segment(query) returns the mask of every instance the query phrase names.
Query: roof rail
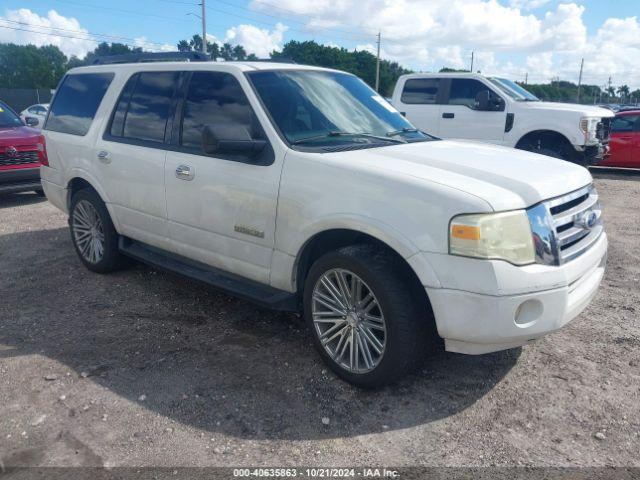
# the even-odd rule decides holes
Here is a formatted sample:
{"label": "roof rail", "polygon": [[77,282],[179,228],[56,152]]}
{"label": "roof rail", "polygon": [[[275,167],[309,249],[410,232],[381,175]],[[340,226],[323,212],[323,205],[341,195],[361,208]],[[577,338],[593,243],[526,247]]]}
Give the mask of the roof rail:
{"label": "roof rail", "polygon": [[148,52],[106,56],[96,58],[91,65],[103,65],[112,64],[133,63],[154,62],[171,61],[183,61],[187,62],[191,61],[195,62],[210,61],[211,59],[208,55],[202,52],[190,51],[192,52]]}

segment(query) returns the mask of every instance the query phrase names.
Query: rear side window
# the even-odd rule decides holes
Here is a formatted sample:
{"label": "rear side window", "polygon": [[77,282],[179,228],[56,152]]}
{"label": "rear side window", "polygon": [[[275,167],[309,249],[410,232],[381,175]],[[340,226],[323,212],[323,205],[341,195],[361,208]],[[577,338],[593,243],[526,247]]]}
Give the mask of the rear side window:
{"label": "rear side window", "polygon": [[261,129],[245,94],[237,79],[232,74],[217,72],[201,72],[193,72],[189,86],[183,109],[183,119],[180,144],[185,147],[201,149],[202,140],[202,130],[205,125],[224,124],[232,123],[244,125],[254,139],[263,137]]}
{"label": "rear side window", "polygon": [[419,79],[411,79],[406,81],[401,98],[401,102],[407,104],[434,104],[437,102],[437,98],[440,86],[440,79],[430,78],[423,78]]}
{"label": "rear side window", "polygon": [[116,108],[109,131],[112,137],[119,137],[128,139],[155,142],[163,142],[167,123],[171,110],[172,100],[180,72],[144,72],[132,76],[124,87]]}
{"label": "rear side window", "polygon": [[471,108],[475,108],[477,95],[482,91],[491,90],[480,81],[473,79],[452,79],[448,104],[453,105],[463,105]]}
{"label": "rear side window", "polygon": [[89,73],[87,74],[72,74],[66,76],[56,93],[44,128],[48,130],[82,136],[87,134],[97,110],[110,84],[114,77],[114,73]]}
{"label": "rear side window", "polygon": [[612,125],[612,132],[627,132],[640,131],[640,116],[632,115],[626,115],[614,118]]}

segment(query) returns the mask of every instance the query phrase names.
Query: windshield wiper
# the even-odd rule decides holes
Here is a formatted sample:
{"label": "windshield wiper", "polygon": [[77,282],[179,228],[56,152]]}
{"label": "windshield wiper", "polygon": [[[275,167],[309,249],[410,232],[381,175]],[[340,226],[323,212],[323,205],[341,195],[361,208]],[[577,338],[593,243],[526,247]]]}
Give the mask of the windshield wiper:
{"label": "windshield wiper", "polygon": [[390,137],[403,134],[406,133],[417,133],[421,131],[419,129],[406,127],[401,129],[387,132],[386,136]]}
{"label": "windshield wiper", "polygon": [[403,141],[398,139],[394,139],[386,137],[380,136],[365,132],[351,132],[335,131],[331,131],[324,134],[311,136],[298,139],[290,143],[293,145],[334,137],[346,137],[350,136],[359,137],[371,138],[388,142],[397,143],[406,143]]}

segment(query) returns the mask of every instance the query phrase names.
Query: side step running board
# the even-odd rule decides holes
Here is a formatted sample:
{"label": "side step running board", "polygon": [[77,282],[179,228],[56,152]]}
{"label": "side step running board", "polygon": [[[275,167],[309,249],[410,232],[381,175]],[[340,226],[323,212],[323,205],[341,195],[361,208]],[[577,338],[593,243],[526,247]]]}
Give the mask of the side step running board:
{"label": "side step running board", "polygon": [[283,311],[298,311],[297,295],[259,283],[186,258],[121,236],[119,240],[119,250],[125,255],[147,264],[209,284],[224,292],[253,302],[272,309]]}

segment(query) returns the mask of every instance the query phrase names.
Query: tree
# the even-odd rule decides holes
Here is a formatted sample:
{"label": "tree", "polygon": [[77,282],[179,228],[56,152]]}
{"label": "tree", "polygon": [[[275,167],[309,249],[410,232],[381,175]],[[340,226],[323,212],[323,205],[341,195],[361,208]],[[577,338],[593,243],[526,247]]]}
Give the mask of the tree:
{"label": "tree", "polygon": [[228,43],[224,43],[221,48],[220,51],[220,55],[225,61],[229,61],[234,59],[233,56],[233,49],[232,45]]}
{"label": "tree", "polygon": [[628,97],[630,92],[630,89],[628,85],[622,85],[617,88],[617,92],[620,98],[620,103],[624,103],[624,98]]}
{"label": "tree", "polygon": [[614,98],[616,93],[616,91],[614,87],[610,86],[608,88],[607,86],[606,92],[609,99],[610,100]]}
{"label": "tree", "polygon": [[[350,51],[344,48],[324,46],[312,41],[298,41],[292,40],[285,44],[281,52],[271,52],[271,60],[292,60],[298,63],[338,69],[352,73],[358,76],[371,86],[375,86],[376,57],[368,51]],[[396,63],[381,59],[380,66],[380,93],[389,96],[398,77],[410,71],[401,67]]]}
{"label": "tree", "polygon": [[8,44],[0,44],[0,83],[0,87],[9,88],[55,88],[67,67],[67,57],[55,46],[51,45],[39,47],[32,45],[18,45],[10,43]]}
{"label": "tree", "polygon": [[192,48],[188,40],[180,40],[177,45],[176,45],[179,52],[188,52],[192,51]]}

